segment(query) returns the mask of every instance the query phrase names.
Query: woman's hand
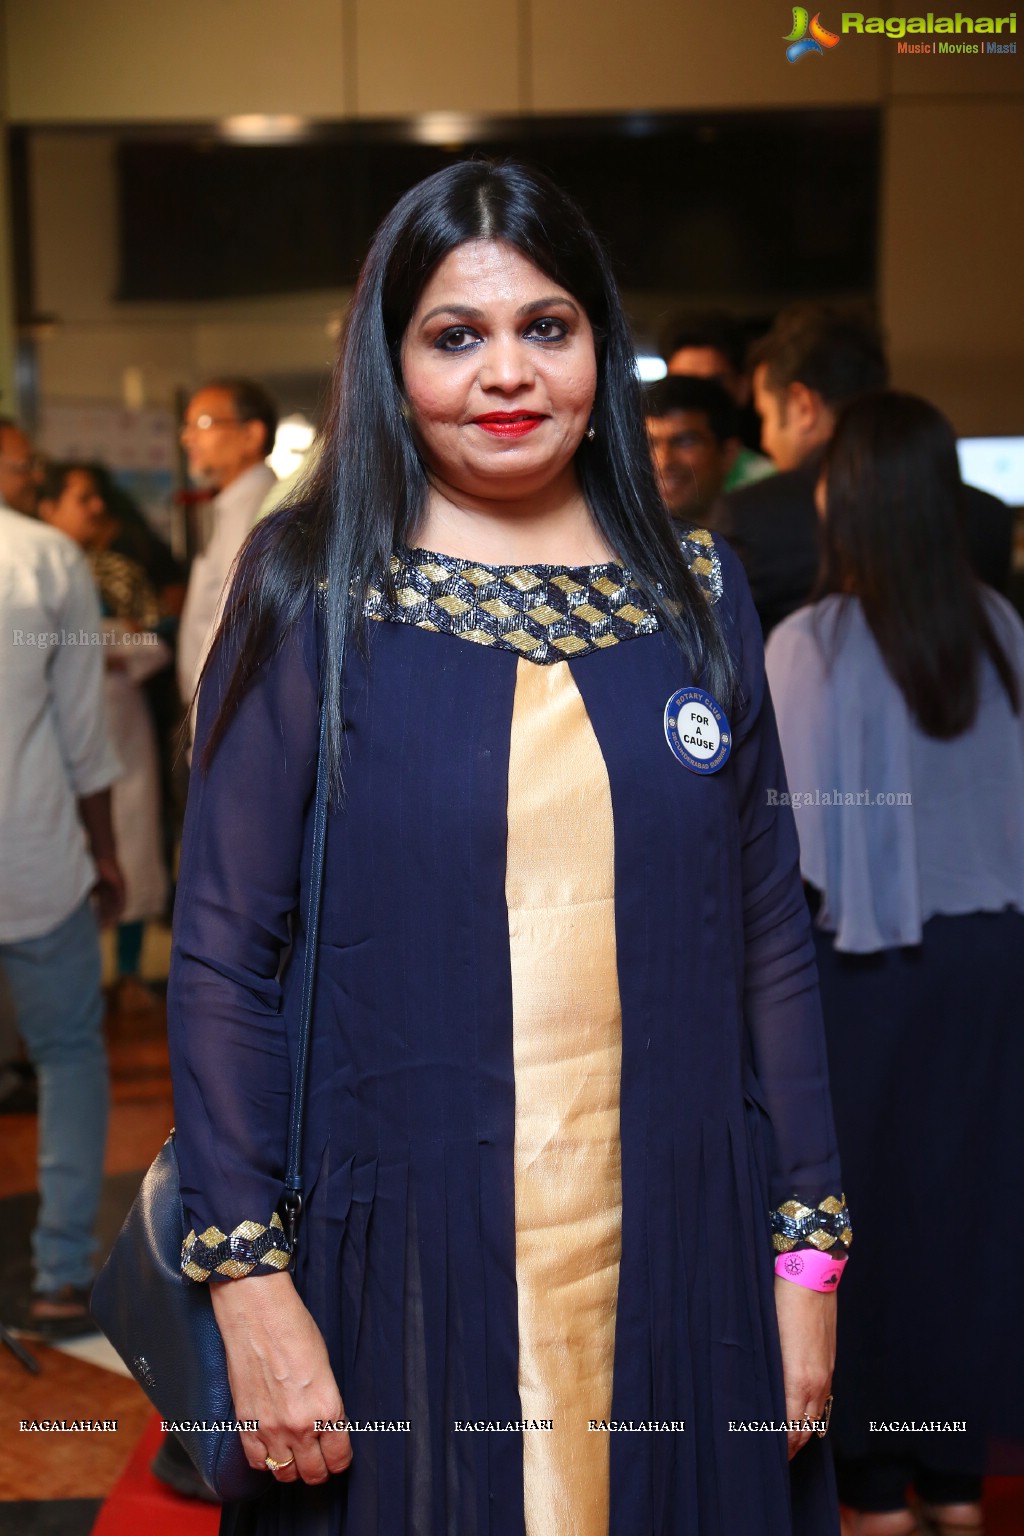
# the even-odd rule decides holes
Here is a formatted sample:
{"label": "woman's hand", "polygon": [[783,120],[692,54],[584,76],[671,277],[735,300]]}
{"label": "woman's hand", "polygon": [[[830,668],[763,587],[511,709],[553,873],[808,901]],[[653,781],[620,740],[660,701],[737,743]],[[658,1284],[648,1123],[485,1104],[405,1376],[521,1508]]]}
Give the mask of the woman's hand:
{"label": "woman's hand", "polygon": [[[783,1366],[787,1420],[819,1420],[825,1417],[824,1404],[831,1391],[831,1383],[835,1360],[837,1298],[835,1293],[819,1292],[775,1276],[775,1300]],[[791,1431],[788,1436],[789,1460],[810,1440],[811,1430]]]}
{"label": "woman's hand", "polygon": [[349,1434],[341,1431],[326,1434],[321,1441],[313,1421],[344,1419],[344,1409],[322,1335],[286,1272],[210,1285],[214,1312],[225,1346],[235,1417],[259,1421],[259,1431],[240,1435],[250,1466],[264,1470],[267,1456],[282,1464],[275,1475],[280,1482],[323,1483],[330,1473],[344,1471],[353,1460]]}

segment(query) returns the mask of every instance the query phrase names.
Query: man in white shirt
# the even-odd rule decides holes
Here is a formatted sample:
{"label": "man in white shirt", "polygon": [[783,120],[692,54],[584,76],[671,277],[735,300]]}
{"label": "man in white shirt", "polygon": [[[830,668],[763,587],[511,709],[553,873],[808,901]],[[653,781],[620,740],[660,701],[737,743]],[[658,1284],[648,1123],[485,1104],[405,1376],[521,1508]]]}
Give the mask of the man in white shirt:
{"label": "man in white shirt", "polygon": [[[0,506],[31,515],[35,508],[39,471],[30,441],[13,420],[0,417]],[[4,1113],[25,1111],[36,1112],[35,1082],[28,1078],[18,1059],[18,1038],[13,1004],[3,972],[0,966],[0,1110]]]}
{"label": "man in white shirt", "polygon": [[98,601],[89,568],[74,542],[31,517],[35,479],[27,437],[7,422],[0,424],[0,458],[15,459],[0,468],[0,495],[14,494],[20,506],[0,505],[0,870],[0,957],[22,1037],[39,1080],[39,1217],[33,1237],[35,1280],[27,1326],[46,1338],[90,1331],[87,1304],[92,1272],[93,1230],[101,1189],[108,1103],[108,1077],[102,1031],[101,968],[97,921],[115,923],[124,903],[124,882],[116,859],[110,811],[110,786],[121,770],[106,730]]}
{"label": "man in white shirt", "polygon": [[35,511],[41,473],[39,462],[27,435],[9,418],[0,416],[0,506],[31,516]]}
{"label": "man in white shirt", "polygon": [[213,531],[207,547],[194,559],[179,628],[177,666],[179,688],[185,704],[191,703],[216,622],[220,601],[236,556],[257,521],[263,503],[276,478],[264,461],[273,449],[277,426],[277,407],[262,386],[246,379],[216,379],[203,386],[189,401],[180,435],[195,482],[216,488],[213,504]]}

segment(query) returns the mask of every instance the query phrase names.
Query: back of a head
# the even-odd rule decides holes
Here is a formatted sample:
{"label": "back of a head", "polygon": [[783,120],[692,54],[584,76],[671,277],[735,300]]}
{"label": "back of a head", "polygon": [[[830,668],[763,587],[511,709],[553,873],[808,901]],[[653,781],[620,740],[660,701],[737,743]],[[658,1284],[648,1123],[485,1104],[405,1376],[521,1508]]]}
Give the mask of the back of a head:
{"label": "back of a head", "polygon": [[911,394],[888,390],[857,397],[840,415],[823,462],[827,503],[819,593],[852,592],[858,599],[889,669],[924,733],[940,738],[958,736],[972,721],[977,707],[978,661],[982,649],[988,650],[1011,696],[1015,698],[1009,666],[992,633],[967,554],[963,528],[964,506],[954,430],[943,414],[929,402]]}
{"label": "back of a head", "polygon": [[826,547],[834,563],[835,581],[870,593],[903,592],[920,581],[930,585],[937,561],[958,572],[966,566],[961,525],[961,487],[954,432],[946,418],[929,402],[910,394],[887,389],[859,397],[841,411],[822,466],[827,485]]}
{"label": "back of a head", "polygon": [[661,418],[674,413],[692,412],[702,414],[706,417],[710,431],[720,445],[738,436],[738,412],[734,399],[721,383],[711,378],[678,374],[668,376],[646,386],[644,392],[644,410],[647,418]]}
{"label": "back of a head", "polygon": [[791,304],[778,314],[771,328],[751,349],[750,362],[752,367],[764,366],[766,381],[771,390],[782,391],[796,382],[817,393],[826,405],[835,411],[862,395],[885,388],[888,381],[888,367],[881,335],[872,321],[861,311],[815,302]]}
{"label": "back of a head", "polygon": [[715,351],[719,354],[735,375],[744,374],[747,345],[743,326],[733,315],[723,310],[703,310],[690,312],[676,317],[663,333],[661,353],[667,363],[678,352],[694,349]]}
{"label": "back of a head", "polygon": [[70,476],[77,471],[92,475],[91,467],[85,461],[71,460],[64,461],[48,460],[39,481],[38,494],[40,502],[55,502],[60,498],[67,486]]}

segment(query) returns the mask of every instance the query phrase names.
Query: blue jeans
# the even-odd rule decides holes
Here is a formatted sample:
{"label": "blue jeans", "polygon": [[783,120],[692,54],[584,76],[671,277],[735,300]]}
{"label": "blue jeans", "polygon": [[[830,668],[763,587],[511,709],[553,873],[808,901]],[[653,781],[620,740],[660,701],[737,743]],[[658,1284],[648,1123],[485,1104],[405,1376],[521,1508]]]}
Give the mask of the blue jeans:
{"label": "blue jeans", "polygon": [[38,1168],[40,1206],[33,1244],[36,1291],[52,1292],[64,1285],[87,1286],[92,1278],[93,1233],[101,1189],[109,1100],[108,1072],[102,1029],[101,962],[97,922],[88,898],[54,930],[37,938],[0,944],[0,958],[14,1003],[18,1028],[37,1073],[39,1093]]}

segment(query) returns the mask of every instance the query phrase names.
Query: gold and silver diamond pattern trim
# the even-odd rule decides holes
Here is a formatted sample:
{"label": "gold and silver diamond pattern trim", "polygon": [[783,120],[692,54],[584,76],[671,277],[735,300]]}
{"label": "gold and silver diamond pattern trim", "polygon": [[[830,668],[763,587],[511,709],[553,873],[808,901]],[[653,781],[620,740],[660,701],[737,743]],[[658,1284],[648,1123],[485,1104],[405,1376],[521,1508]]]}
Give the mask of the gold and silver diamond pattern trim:
{"label": "gold and silver diamond pattern trim", "polygon": [[852,1241],[852,1229],[844,1195],[826,1197],[814,1209],[793,1198],[771,1211],[771,1222],[773,1247],[778,1254],[810,1246],[826,1253],[849,1247]]}
{"label": "gold and silver diamond pattern trim", "polygon": [[[424,550],[401,550],[392,557],[389,575],[392,597],[372,586],[364,610],[370,619],[396,621],[513,651],[538,663],[551,663],[587,654],[660,629],[658,615],[627,569],[616,563],[583,567],[533,566],[483,566],[478,563]],[[709,531],[693,528],[679,540],[691,571],[710,602],[716,602],[722,593],[721,565]]]}
{"label": "gold and silver diamond pattern trim", "polygon": [[267,1226],[250,1220],[242,1221],[228,1235],[213,1225],[198,1235],[191,1229],[182,1246],[181,1272],[193,1281],[207,1281],[212,1273],[230,1279],[244,1278],[257,1269],[285,1270],[289,1266],[291,1255],[280,1216],[275,1212]]}

